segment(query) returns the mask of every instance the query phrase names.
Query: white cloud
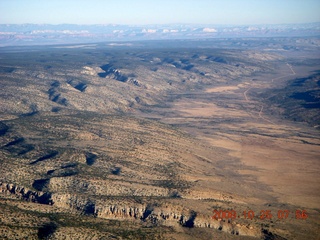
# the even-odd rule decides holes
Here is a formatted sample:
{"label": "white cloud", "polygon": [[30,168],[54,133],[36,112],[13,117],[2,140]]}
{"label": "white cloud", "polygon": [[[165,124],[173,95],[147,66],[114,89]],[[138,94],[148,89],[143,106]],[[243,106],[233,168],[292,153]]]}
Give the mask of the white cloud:
{"label": "white cloud", "polygon": [[155,33],[158,31],[155,29],[144,29],[143,28],[142,33]]}
{"label": "white cloud", "polygon": [[113,30],[113,33],[124,33],[124,31],[122,30]]}
{"label": "white cloud", "polygon": [[217,30],[213,28],[204,28],[203,31],[204,32],[210,33],[217,32]]}

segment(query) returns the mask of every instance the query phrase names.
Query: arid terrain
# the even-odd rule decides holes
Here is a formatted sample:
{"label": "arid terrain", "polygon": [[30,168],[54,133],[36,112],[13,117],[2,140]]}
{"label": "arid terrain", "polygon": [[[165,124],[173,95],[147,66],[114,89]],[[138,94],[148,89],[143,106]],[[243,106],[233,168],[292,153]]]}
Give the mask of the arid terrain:
{"label": "arid terrain", "polygon": [[282,38],[152,41],[125,43],[118,45],[104,43],[92,44],[19,47],[4,47],[0,49],[0,78],[1,82],[0,113],[0,239],[242,239],[319,239],[320,231],[320,113],[320,39],[311,38]]}

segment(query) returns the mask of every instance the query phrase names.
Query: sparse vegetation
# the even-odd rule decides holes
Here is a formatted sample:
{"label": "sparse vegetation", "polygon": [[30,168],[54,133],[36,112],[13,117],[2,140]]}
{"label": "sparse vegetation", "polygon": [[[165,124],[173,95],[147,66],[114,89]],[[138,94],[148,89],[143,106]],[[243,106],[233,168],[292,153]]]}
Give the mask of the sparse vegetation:
{"label": "sparse vegetation", "polygon": [[[300,120],[317,125],[318,73],[309,73],[318,68],[318,62],[313,59],[300,60],[300,53],[293,50],[299,39],[279,39],[218,40],[169,42],[141,42],[141,47],[114,47],[98,44],[92,49],[79,48],[75,49],[50,47],[24,47],[0,49],[1,104],[0,121],[0,236],[10,239],[26,238],[35,239],[62,239],[68,236],[83,239],[90,237],[124,239],[211,239],[241,239],[242,235],[257,238],[292,238],[297,228],[306,230],[297,232],[297,239],[311,239],[317,228],[319,217],[314,217],[319,197],[315,184],[319,178],[316,173],[319,142],[319,134]],[[251,209],[257,213],[267,207],[273,211],[280,208],[294,210],[298,206],[303,206],[314,215],[308,221],[264,222],[257,215],[252,220],[244,219],[212,221],[213,204],[220,209]],[[318,51],[315,43],[305,42],[301,54]],[[289,184],[294,183],[301,192],[293,196]],[[287,121],[286,117],[294,118],[298,122]],[[297,74],[291,67],[297,67]],[[278,52],[285,46],[287,50]]]}

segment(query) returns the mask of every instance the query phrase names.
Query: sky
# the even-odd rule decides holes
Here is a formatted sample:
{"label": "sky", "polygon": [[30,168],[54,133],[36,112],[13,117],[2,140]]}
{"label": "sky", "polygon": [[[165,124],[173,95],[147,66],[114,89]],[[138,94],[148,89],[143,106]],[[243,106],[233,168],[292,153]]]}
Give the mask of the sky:
{"label": "sky", "polygon": [[280,24],[301,23],[320,22],[320,0],[0,0],[0,24],[22,24],[26,23],[43,24],[123,24],[136,25],[159,24],[222,24],[231,25],[258,24]]}

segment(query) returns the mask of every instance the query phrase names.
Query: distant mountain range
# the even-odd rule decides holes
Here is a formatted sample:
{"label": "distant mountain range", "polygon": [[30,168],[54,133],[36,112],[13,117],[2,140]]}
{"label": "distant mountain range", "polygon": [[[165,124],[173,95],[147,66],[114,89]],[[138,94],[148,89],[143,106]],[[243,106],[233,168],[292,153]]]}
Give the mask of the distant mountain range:
{"label": "distant mountain range", "polygon": [[177,39],[191,39],[214,38],[258,37],[292,37],[315,36],[320,36],[320,22],[316,23],[277,25],[244,25],[240,26],[224,25],[204,25],[184,24],[135,26],[127,25],[84,25],[62,24],[58,25],[40,24],[0,24],[0,46],[29,45],[60,44],[85,43],[107,41],[123,41],[146,40]]}

